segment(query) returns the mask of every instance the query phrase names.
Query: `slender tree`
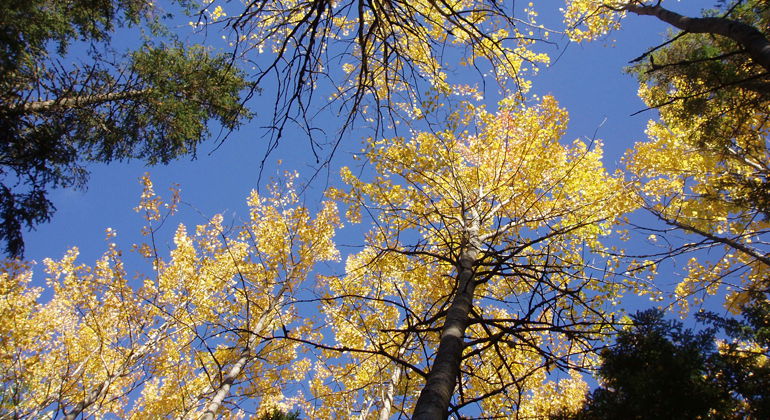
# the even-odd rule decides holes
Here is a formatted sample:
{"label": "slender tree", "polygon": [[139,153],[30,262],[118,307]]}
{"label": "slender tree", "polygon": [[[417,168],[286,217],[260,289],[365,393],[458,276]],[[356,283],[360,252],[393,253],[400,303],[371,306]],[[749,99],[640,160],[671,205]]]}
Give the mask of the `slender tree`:
{"label": "slender tree", "polygon": [[[311,330],[291,306],[315,262],[336,258],[337,254],[331,239],[337,222],[335,207],[327,202],[314,219],[297,201],[291,186],[284,186],[263,197],[253,193],[249,200],[251,211],[249,222],[232,232],[223,228],[221,216],[216,216],[189,235],[183,224],[177,228],[170,258],[163,258],[151,244],[139,244],[136,249],[147,258],[156,273],[144,278],[142,288],[133,288],[118,248],[113,242],[94,267],[76,262],[77,248],[58,261],[46,260],[50,298],[40,303],[41,288],[30,288],[31,268],[10,261],[0,276],[0,313],[4,315],[0,328],[0,377],[2,381],[2,418],[35,418],[60,416],[69,419],[114,415],[125,418],[169,417],[207,419],[247,412],[266,415],[295,404],[287,392],[303,378],[311,363],[299,359],[296,342],[271,340],[278,330],[290,329],[302,338]],[[145,192],[139,208],[152,223],[144,232],[154,238],[157,225],[165,221],[163,213],[175,207],[176,199],[166,204],[153,191],[149,179],[145,179]]]}
{"label": "slender tree", "polygon": [[[340,357],[340,364],[319,369],[314,391],[325,407],[319,416],[367,417],[370,411],[385,410],[380,418],[389,418],[394,410],[421,419],[439,419],[479,406],[486,416],[519,416],[580,405],[584,389],[580,378],[564,377],[556,385],[547,372],[585,366],[596,341],[602,338],[613,314],[611,303],[627,286],[607,279],[600,238],[610,233],[617,217],[631,207],[622,179],[607,174],[602,167],[600,145],[576,141],[566,147],[559,143],[567,117],[551,97],[529,107],[515,99],[504,100],[495,115],[466,103],[448,117],[448,127],[440,131],[415,133],[412,138],[394,138],[368,144],[363,157],[375,167],[374,179],[366,182],[344,168],[341,175],[351,190],[334,192],[349,204],[348,217],[355,221],[364,211],[374,219],[365,250],[348,259],[345,277],[326,279],[328,291],[322,298],[324,311],[334,329],[336,345],[318,345]],[[549,390],[563,393],[545,397]]]}

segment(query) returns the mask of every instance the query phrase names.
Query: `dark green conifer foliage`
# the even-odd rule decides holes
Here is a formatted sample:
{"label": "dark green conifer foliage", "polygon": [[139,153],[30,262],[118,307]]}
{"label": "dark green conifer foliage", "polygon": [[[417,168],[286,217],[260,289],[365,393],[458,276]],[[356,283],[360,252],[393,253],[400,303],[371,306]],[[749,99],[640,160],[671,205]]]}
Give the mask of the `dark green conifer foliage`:
{"label": "dark green conifer foliage", "polygon": [[[242,103],[251,86],[227,55],[215,54],[202,46],[186,46],[169,37],[163,29],[159,12],[149,2],[138,0],[8,0],[0,3],[0,238],[10,256],[21,256],[24,250],[22,230],[49,220],[56,209],[48,197],[51,187],[84,187],[89,175],[84,165],[89,161],[108,162],[116,160],[143,159],[150,164],[165,163],[181,156],[194,155],[198,144],[209,136],[208,123],[215,121],[226,130],[235,129],[249,114]],[[134,51],[120,52],[110,48],[111,35],[126,28],[146,30],[145,42]],[[166,42],[156,41],[165,35]]]}
{"label": "dark green conifer foliage", "polygon": [[[601,353],[602,363],[598,373],[603,384],[591,393],[583,410],[575,415],[563,415],[563,419],[584,420],[646,419],[770,419],[770,368],[766,363],[770,341],[770,303],[763,294],[758,294],[744,307],[741,319],[728,318],[707,311],[698,315],[699,320],[715,327],[697,333],[684,328],[680,322],[665,320],[660,310],[650,310],[638,313],[632,317],[633,324],[618,334],[616,343]],[[722,332],[722,348],[717,351],[715,335]]]}

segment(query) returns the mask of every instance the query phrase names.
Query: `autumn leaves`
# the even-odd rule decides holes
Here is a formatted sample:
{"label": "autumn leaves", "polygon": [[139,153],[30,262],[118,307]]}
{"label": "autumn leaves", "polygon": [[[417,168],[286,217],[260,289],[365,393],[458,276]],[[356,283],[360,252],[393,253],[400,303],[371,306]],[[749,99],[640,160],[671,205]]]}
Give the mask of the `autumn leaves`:
{"label": "autumn leaves", "polygon": [[[76,263],[76,249],[61,260],[46,262],[52,297],[44,303],[34,303],[39,290],[27,288],[30,269],[10,266],[4,274],[5,312],[17,312],[3,323],[3,370],[7,384],[5,413],[26,417],[54,411],[70,417],[111,413],[126,417],[199,417],[234,416],[251,409],[261,413],[283,407],[296,407],[312,418],[380,416],[425,409],[427,417],[472,406],[503,416],[527,411],[552,412],[580,406],[575,391],[544,400],[536,396],[552,389],[584,390],[578,375],[555,381],[547,373],[552,369],[585,367],[591,363],[590,352],[609,327],[612,305],[626,287],[605,274],[610,258],[602,239],[632,206],[624,180],[603,170],[599,145],[560,144],[567,114],[548,96],[534,105],[508,99],[496,114],[468,104],[455,110],[458,124],[443,131],[368,143],[364,154],[374,171],[362,179],[343,169],[346,186],[331,190],[315,215],[301,204],[291,176],[272,186],[268,195],[251,194],[249,220],[235,229],[226,227],[220,215],[191,231],[179,225],[168,257],[161,256],[154,244],[155,227],[174,215],[178,196],[165,203],[155,192],[148,177],[138,210],[145,214],[148,243],[135,246],[152,267],[136,287],[114,242],[94,267]],[[337,277],[317,265],[341,257],[332,237],[340,225],[337,206],[346,207],[351,223],[363,219],[372,224],[361,250],[346,257],[345,273]],[[29,301],[21,312],[9,305]],[[418,395],[442,394],[442,401]],[[26,322],[35,328],[17,328]]]}
{"label": "autumn leaves", "polygon": [[[683,307],[717,291],[730,280],[727,309],[739,311],[751,292],[765,291],[768,263],[762,237],[767,231],[767,103],[761,70],[734,58],[733,43],[684,36],[656,53],[641,73],[641,95],[650,107],[665,106],[648,128],[649,141],[638,143],[626,156],[624,172],[609,173],[602,164],[602,142],[563,139],[568,116],[553,97],[527,96],[526,64],[548,60],[531,49],[537,35],[547,36],[530,3],[523,19],[514,18],[495,3],[467,0],[453,2],[401,1],[342,4],[319,2],[253,2],[240,14],[229,14],[212,1],[210,17],[249,33],[236,41],[261,52],[268,45],[276,58],[268,72],[280,67],[293,77],[277,97],[285,106],[274,116],[281,126],[327,73],[327,41],[347,39],[333,98],[351,102],[351,121],[373,108],[409,125],[408,135],[369,138],[360,154],[363,168],[344,167],[320,204],[306,207],[295,173],[269,186],[267,194],[251,194],[247,220],[231,226],[220,214],[197,227],[177,226],[168,256],[158,249],[156,236],[177,210],[178,192],[164,202],[146,177],[138,211],[144,214],[146,243],[134,245],[146,272],[137,276],[108,230],[108,250],[92,267],[78,262],[75,248],[58,261],[45,260],[46,288],[31,287],[31,266],[7,261],[0,275],[0,376],[3,382],[0,417],[91,416],[206,418],[261,415],[298,408],[308,418],[389,418],[397,416],[431,419],[480,413],[488,417],[558,416],[579,411],[588,388],[579,372],[595,367],[597,347],[605,345],[622,315],[617,305],[626,294],[649,293],[657,264],[678,254],[692,255],[672,296]],[[644,208],[667,226],[646,237],[669,243],[668,226],[698,238],[641,260],[628,258],[616,230],[628,214]],[[494,112],[487,110],[477,89],[450,81],[439,51],[450,44],[465,48],[462,65],[486,59],[506,95]],[[565,18],[574,39],[594,38],[616,28],[629,3],[577,0],[566,2]],[[356,236],[352,247],[342,248],[334,236],[343,226],[339,210]],[[702,259],[702,249],[721,253],[717,259]],[[736,6],[735,13],[757,13]],[[324,265],[342,260],[344,268]]]}

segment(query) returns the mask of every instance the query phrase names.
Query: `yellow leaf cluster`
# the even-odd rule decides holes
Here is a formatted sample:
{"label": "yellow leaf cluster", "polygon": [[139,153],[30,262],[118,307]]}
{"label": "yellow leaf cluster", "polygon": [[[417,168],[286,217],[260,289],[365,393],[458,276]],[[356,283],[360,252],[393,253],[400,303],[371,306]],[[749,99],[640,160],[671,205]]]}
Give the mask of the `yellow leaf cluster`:
{"label": "yellow leaf cluster", "polygon": [[[0,370],[4,383],[16,391],[7,409],[22,417],[115,415],[123,418],[200,417],[238,414],[225,401],[238,401],[247,395],[264,410],[295,404],[298,398],[284,395],[284,388],[303,381],[311,363],[299,356],[298,341],[271,339],[291,329],[293,339],[318,338],[301,320],[292,304],[317,263],[339,258],[332,239],[339,222],[335,204],[324,202],[315,216],[299,204],[290,176],[286,184],[274,186],[268,196],[250,195],[250,220],[236,228],[225,228],[220,214],[191,232],[182,224],[177,228],[169,258],[162,258],[154,248],[146,254],[156,272],[140,279],[140,285],[128,279],[120,250],[113,242],[93,267],[77,262],[78,251],[75,247],[59,260],[45,260],[48,287],[41,302],[42,289],[28,287],[33,272],[29,266],[7,262],[0,273],[0,345]],[[142,180],[145,189],[140,206],[151,225],[144,230],[155,234],[164,216],[159,211],[167,205],[153,191],[152,183],[146,175]]]}
{"label": "yellow leaf cluster", "polygon": [[[766,201],[764,197],[770,156],[767,149],[767,140],[770,130],[767,117],[768,103],[764,97],[750,87],[728,86],[715,90],[710,87],[706,75],[671,72],[661,72],[657,79],[643,80],[639,90],[640,97],[651,107],[666,104],[659,108],[660,120],[648,122],[647,133],[649,140],[637,143],[625,158],[629,173],[635,180],[642,203],[661,219],[689,234],[683,250],[712,249],[709,256],[693,257],[687,267],[687,274],[674,292],[683,310],[701,303],[705,297],[727,290],[726,309],[735,312],[749,290],[762,290],[767,287],[768,251],[764,246],[768,230]],[[688,35],[663,53],[658,60],[677,62],[688,59],[690,51],[724,49],[725,40]],[[739,65],[736,72],[746,72],[745,78],[750,79],[752,70]],[[732,64],[728,62],[722,64],[728,70]],[[671,98],[692,98],[687,100],[676,100]]]}
{"label": "yellow leaf cluster", "polygon": [[[426,366],[437,348],[441,323],[456,285],[457,258],[472,232],[483,240],[478,270],[494,270],[496,258],[512,262],[479,285],[479,296],[474,304],[475,318],[498,320],[485,327],[470,325],[466,339],[469,343],[463,365],[463,399],[486,395],[482,403],[486,415],[508,416],[525,406],[537,411],[543,403],[554,409],[574,409],[582,402],[584,386],[578,378],[558,385],[571,390],[564,398],[534,402],[557,386],[545,379],[548,362],[537,348],[548,348],[553,357],[578,366],[592,363],[582,354],[589,349],[566,334],[535,329],[509,336],[509,328],[521,320],[551,326],[566,312],[591,324],[596,308],[603,312],[625,287],[596,279],[587,281],[590,264],[584,260],[585,250],[603,251],[600,238],[608,234],[619,216],[633,208],[633,199],[623,180],[604,171],[600,142],[590,145],[578,140],[566,146],[560,142],[568,117],[551,96],[529,106],[513,98],[504,100],[496,114],[463,102],[450,117],[447,130],[415,133],[411,138],[398,137],[379,141],[369,140],[363,153],[375,170],[368,182],[348,168],[341,169],[341,178],[350,188],[330,193],[349,206],[352,217],[358,222],[363,209],[375,218],[364,249],[348,258],[345,276],[324,278],[326,294],[322,308],[337,344],[348,350],[316,380],[316,397],[338,417],[366,416],[378,410],[402,410],[408,413],[417,396],[422,381],[405,381],[413,366]],[[585,307],[565,299],[545,304],[551,308],[534,315],[524,307],[529,296],[538,296],[544,269],[549,272],[548,285],[565,291],[574,288]],[[529,391],[516,395],[499,391],[515,384]]]}
{"label": "yellow leaf cluster", "polygon": [[565,8],[561,9],[564,17],[564,22],[567,28],[567,33],[572,40],[580,42],[593,40],[602,37],[612,30],[620,28],[620,20],[624,17],[626,13],[622,8],[628,4],[636,2],[632,0],[567,0]]}

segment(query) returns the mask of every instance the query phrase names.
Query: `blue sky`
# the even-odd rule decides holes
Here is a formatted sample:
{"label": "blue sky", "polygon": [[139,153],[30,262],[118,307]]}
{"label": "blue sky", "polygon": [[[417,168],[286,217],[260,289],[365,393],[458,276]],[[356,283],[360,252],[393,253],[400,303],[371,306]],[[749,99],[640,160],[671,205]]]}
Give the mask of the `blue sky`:
{"label": "blue sky", "polygon": [[[58,210],[50,222],[25,235],[27,259],[41,261],[44,257],[60,258],[72,245],[80,248],[82,262],[92,263],[105,248],[105,229],[111,227],[118,231],[117,241],[124,250],[141,239],[138,232],[142,224],[141,217],[133,211],[141,191],[138,178],[149,171],[159,193],[165,194],[171,184],[180,184],[183,198],[182,215],[159,238],[160,251],[170,249],[173,229],[180,220],[190,225],[205,222],[207,217],[222,212],[230,221],[246,214],[245,200],[251,190],[258,187],[260,168],[267,142],[264,128],[272,99],[267,92],[250,103],[257,116],[249,125],[231,134],[221,146],[213,139],[200,146],[197,159],[184,158],[165,166],[148,167],[141,161],[90,166],[91,178],[86,191],[56,190],[50,196]],[[637,141],[643,140],[646,121],[655,116],[653,111],[634,116],[630,115],[644,107],[636,95],[637,84],[634,78],[622,71],[628,62],[662,40],[668,27],[651,17],[631,16],[625,20],[623,28],[605,39],[585,44],[568,43],[565,37],[555,34],[552,39],[558,46],[543,46],[542,50],[550,52],[555,61],[534,78],[534,91],[539,94],[552,94],[570,113],[569,131],[564,140],[596,136],[604,141],[606,152],[605,165],[611,170],[617,168],[621,155]],[[300,130],[290,130],[285,134],[278,149],[269,157],[261,181],[263,187],[270,177],[284,170],[296,170],[305,176],[311,175],[316,167],[307,141]],[[336,182],[337,167],[349,160],[350,153],[361,148],[361,139],[372,133],[364,127],[357,127],[345,135],[342,147],[333,159],[330,182]],[[700,7],[712,5],[701,1],[684,1],[668,5],[673,9],[689,15],[697,14]],[[312,183],[308,200],[317,200],[325,184],[323,180]],[[336,134],[338,120],[320,122],[330,137]],[[542,10],[541,15],[546,24],[554,21],[556,7],[552,11]],[[494,110],[494,94],[490,94],[486,104]],[[469,83],[477,82],[479,75],[469,75]],[[557,7],[561,1],[543,2]]]}

